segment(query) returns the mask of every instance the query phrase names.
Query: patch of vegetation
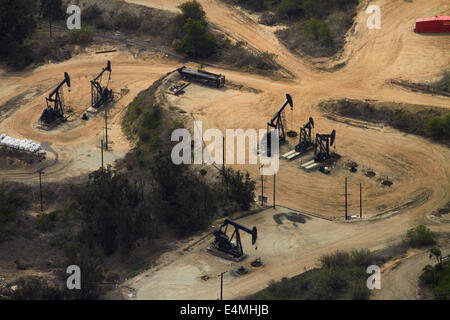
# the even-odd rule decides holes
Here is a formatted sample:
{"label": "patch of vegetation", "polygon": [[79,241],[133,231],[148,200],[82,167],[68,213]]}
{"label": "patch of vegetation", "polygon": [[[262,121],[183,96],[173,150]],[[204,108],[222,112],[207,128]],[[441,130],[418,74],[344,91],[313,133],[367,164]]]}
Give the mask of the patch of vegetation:
{"label": "patch of vegetation", "polygon": [[7,200],[3,199],[3,195],[0,195],[0,243],[6,240],[11,233],[11,227],[17,215],[17,212],[14,205]]}
{"label": "patch of vegetation", "polygon": [[65,294],[61,288],[51,284],[46,280],[40,278],[36,276],[27,276],[19,279],[13,284],[17,286],[16,290],[6,289],[0,290],[0,295],[5,297],[9,300],[61,300],[65,298]]}
{"label": "patch of vegetation", "polygon": [[190,57],[197,58],[205,58],[211,56],[216,50],[216,38],[213,34],[208,32],[206,26],[203,25],[201,21],[192,19],[189,18],[186,22],[183,27],[184,35],[180,40],[176,40],[173,44],[173,47],[176,52],[185,54]]}
{"label": "patch of vegetation", "polygon": [[219,208],[230,207],[236,210],[248,210],[254,200],[255,183],[247,173],[236,172],[228,168],[220,181],[208,181],[204,174],[197,174],[187,165],[175,165],[171,159],[171,151],[174,144],[162,144],[163,138],[170,142],[170,133],[172,128],[179,128],[184,125],[178,121],[170,119],[159,106],[155,97],[157,89],[164,82],[162,77],[148,89],[140,93],[130,105],[124,118],[123,125],[124,132],[136,141],[137,145],[135,153],[126,161],[128,169],[139,168],[139,172],[134,173],[141,175],[146,171],[146,180],[152,184],[152,191],[150,195],[157,218],[176,230],[177,234],[183,236],[194,233],[202,229],[221,215]]}
{"label": "patch of vegetation", "polygon": [[16,196],[11,192],[6,192],[1,186],[0,191],[0,242],[4,241],[13,234],[16,228],[16,223],[18,223],[19,213],[18,209],[20,205],[24,203],[20,197]]}
{"label": "patch of vegetation", "polygon": [[450,299],[450,261],[443,262],[442,251],[438,248],[431,248],[430,251],[430,259],[437,259],[437,264],[433,266],[429,265],[425,266],[421,275],[419,279],[421,284],[422,284],[429,288],[433,294],[435,299],[439,299],[446,300]]}
{"label": "patch of vegetation", "polygon": [[88,181],[85,187],[76,194],[76,207],[83,223],[80,238],[85,245],[92,248],[99,244],[105,255],[111,255],[119,248],[124,255],[134,249],[135,244],[138,239],[152,236],[153,212],[148,199],[139,185],[132,183],[125,175],[110,168],[104,170],[100,169],[91,173]]}
{"label": "patch of vegetation", "polygon": [[450,93],[450,69],[448,70],[443,71],[442,78],[436,82],[431,85],[434,89],[445,92]]}
{"label": "patch of vegetation", "polygon": [[141,24],[141,19],[137,16],[129,12],[124,11],[115,16],[112,23],[115,29],[120,30],[130,31],[134,31],[138,30]]}
{"label": "patch of vegetation", "polygon": [[367,277],[366,270],[369,265],[379,264],[383,261],[378,260],[373,253],[368,250],[363,249],[350,252],[337,251],[333,254],[325,255],[320,258],[321,268],[317,268],[303,273],[292,278],[284,278],[279,282],[272,281],[267,288],[249,297],[249,299],[264,300],[317,300],[346,299],[365,300],[369,299],[370,292],[366,285]]}
{"label": "patch of vegetation", "polygon": [[205,58],[211,56],[216,50],[216,38],[207,28],[207,24],[206,15],[201,5],[194,0],[194,1],[184,3],[178,7],[183,12],[175,18],[175,33],[181,38],[173,42],[173,47],[176,52],[185,54],[190,57],[197,58]]}
{"label": "patch of vegetation", "polygon": [[222,173],[223,189],[225,189],[225,196],[237,203],[239,205],[240,209],[245,211],[249,210],[251,205],[255,198],[256,182],[250,178],[249,172],[243,173],[239,171],[235,171],[231,168],[224,168],[226,169],[220,173]]}
{"label": "patch of vegetation", "polygon": [[289,49],[315,57],[331,56],[337,53],[344,45],[346,32],[352,25],[359,0],[270,0],[266,1],[244,0],[222,0],[254,11],[262,12],[259,22],[267,25],[282,24],[287,25],[287,28],[277,31],[276,34],[279,38]]}
{"label": "patch of vegetation", "polygon": [[7,62],[9,66],[15,69],[19,69],[29,64],[32,60],[32,47],[25,43],[25,42],[34,32],[36,28],[36,22],[35,13],[37,8],[35,0],[0,0],[0,41],[2,44],[0,47],[0,59]]}
{"label": "patch of vegetation", "polygon": [[415,105],[407,105],[385,102],[372,102],[347,99],[341,100],[334,100],[322,102],[318,105],[324,112],[336,113],[342,116],[372,122],[380,122],[391,126],[401,131],[427,137],[437,141],[448,143],[450,140],[450,114],[447,110],[434,107],[421,106]]}
{"label": "patch of vegetation", "polygon": [[80,45],[86,45],[92,42],[94,34],[94,30],[91,26],[87,26],[80,29],[69,30],[69,35],[70,43]]}
{"label": "patch of vegetation", "polygon": [[218,53],[212,58],[218,61],[221,61],[227,64],[242,70],[253,71],[274,71],[279,69],[281,67],[276,62],[276,55],[268,52],[252,53],[245,48],[245,43],[243,42],[232,43],[228,39],[218,38]]}
{"label": "patch of vegetation", "polygon": [[419,225],[418,227],[412,228],[407,231],[406,236],[407,242],[411,247],[416,248],[432,245],[436,243],[436,237],[434,233],[428,228],[422,225]]}
{"label": "patch of vegetation", "polygon": [[40,230],[44,231],[48,231],[52,230],[56,227],[56,223],[59,211],[51,211],[53,212],[46,213],[42,213],[37,216],[37,223]]}

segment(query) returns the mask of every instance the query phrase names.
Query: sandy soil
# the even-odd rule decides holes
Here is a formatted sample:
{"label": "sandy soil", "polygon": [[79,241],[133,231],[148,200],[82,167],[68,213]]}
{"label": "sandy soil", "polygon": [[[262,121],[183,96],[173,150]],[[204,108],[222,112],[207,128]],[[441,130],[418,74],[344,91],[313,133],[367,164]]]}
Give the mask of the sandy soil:
{"label": "sandy soil", "polygon": [[[362,6],[342,57],[347,64],[338,71],[331,73],[319,71],[281,46],[271,30],[258,24],[242,11],[227,6],[216,0],[201,0],[209,20],[235,38],[246,41],[256,49],[276,53],[280,64],[295,75],[295,79],[279,81],[245,73],[214,68],[209,70],[226,74],[229,81],[260,90],[259,94],[231,89],[215,90],[193,85],[188,88],[185,95],[169,98],[169,103],[192,114],[198,120],[203,120],[203,128],[234,129],[262,128],[283,102],[285,93],[292,94],[295,106],[293,114],[287,113],[288,128],[296,130],[312,115],[316,123],[316,132],[329,133],[333,129],[337,130],[336,150],[342,157],[332,175],[327,176],[318,172],[308,173],[298,168],[299,160],[288,162],[282,160],[277,179],[277,203],[336,220],[332,221],[316,218],[296,226],[289,222],[279,225],[274,222],[272,210],[240,220],[243,225],[257,225],[261,236],[257,249],[244,264],[248,265],[253,257],[262,256],[264,267],[238,279],[227,273],[225,299],[240,297],[265,287],[269,280],[294,275],[314,266],[319,255],[337,250],[364,247],[374,249],[383,247],[403,234],[408,227],[429,221],[427,215],[447,203],[450,193],[450,150],[420,137],[401,133],[390,128],[372,127],[362,128],[327,120],[316,107],[320,100],[333,98],[371,99],[438,106],[450,108],[450,99],[407,91],[388,84],[388,79],[397,78],[418,82],[434,79],[450,61],[450,35],[419,35],[412,31],[415,18],[450,13],[450,4],[443,0],[417,1],[413,2],[380,0],[376,2],[382,9],[382,30],[368,30],[365,23],[367,17]],[[82,112],[89,102],[89,79],[96,75],[108,58],[113,62],[113,90],[130,89],[112,111],[112,150],[107,161],[123,156],[131,147],[120,131],[120,121],[124,108],[140,90],[147,88],[157,78],[178,66],[180,62],[156,56],[146,60],[120,52],[101,56],[87,53],[62,64],[44,66],[28,74],[0,74],[0,105],[14,96],[39,84],[56,84],[66,70],[75,82],[69,98],[76,112]],[[143,299],[214,299],[217,295],[217,282],[214,277],[222,271],[232,270],[230,263],[207,254],[204,249],[210,237],[186,252],[182,243],[179,250],[165,254],[156,266],[124,284],[124,296]],[[103,118],[93,119],[84,124],[75,124],[50,132],[42,132],[36,128],[36,122],[43,108],[44,93],[0,123],[0,131],[18,138],[27,137],[39,142],[47,142],[58,155],[58,162],[47,170],[47,179],[57,179],[97,168],[99,161],[99,142],[102,137]],[[373,220],[342,223],[344,183],[345,176],[349,177],[351,214],[358,214],[358,186],[362,182],[364,190],[364,216]],[[357,162],[361,168],[369,167],[377,173],[377,178],[369,179],[360,172],[352,175],[341,167],[348,159]],[[180,1],[132,0],[131,2],[175,11]],[[30,172],[2,171],[0,177],[24,180],[34,177]],[[395,182],[389,189],[375,180],[381,175],[387,176]],[[234,166],[248,171],[257,179],[259,174],[257,165]],[[433,221],[435,230],[450,230],[447,223]],[[272,197],[271,178],[267,178],[265,195]],[[199,278],[206,274],[213,278],[205,282]],[[291,149],[297,141],[290,140]],[[329,60],[330,67],[337,61]]]}
{"label": "sandy soil", "polygon": [[[104,137],[104,112],[100,111],[97,115],[91,115],[88,121],[81,120],[81,115],[88,109],[90,101],[90,80],[96,76],[106,64],[107,59],[111,60],[113,70],[111,83],[111,87],[115,93],[116,102],[108,108],[108,130],[109,151],[105,152],[104,159],[106,164],[112,164],[116,159],[121,158],[133,147],[123,135],[120,123],[126,107],[139,92],[145,89],[162,75],[173,69],[174,65],[156,56],[157,62],[148,63],[142,59],[138,61],[127,53],[115,53],[100,55],[96,55],[91,52],[76,57],[64,63],[46,65],[35,70],[28,74],[15,75],[1,74],[0,104],[4,103],[21,92],[27,91],[38,84],[51,89],[62,81],[64,72],[68,72],[72,82],[70,93],[65,87],[64,92],[65,103],[73,109],[67,122],[49,131],[40,129],[38,120],[45,106],[45,101],[48,91],[44,91],[29,102],[27,101],[10,116],[0,123],[0,131],[16,138],[27,138],[41,143],[50,155],[56,158],[53,164],[46,169],[46,180],[51,181],[81,174],[98,168],[101,163],[100,142]],[[33,171],[24,169],[4,171],[0,172],[0,177],[18,180],[27,180],[34,177],[29,173],[36,172],[36,167]]]}

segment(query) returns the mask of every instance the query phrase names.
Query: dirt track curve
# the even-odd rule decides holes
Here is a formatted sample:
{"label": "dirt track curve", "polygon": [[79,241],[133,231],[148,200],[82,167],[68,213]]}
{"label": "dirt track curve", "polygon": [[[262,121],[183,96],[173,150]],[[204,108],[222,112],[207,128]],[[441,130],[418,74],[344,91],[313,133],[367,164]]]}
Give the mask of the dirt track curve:
{"label": "dirt track curve", "polygon": [[[291,93],[295,105],[292,117],[288,114],[288,127],[297,130],[311,115],[315,119],[317,132],[328,133],[335,128],[337,132],[337,151],[342,157],[341,162],[351,160],[393,180],[393,187],[387,188],[359,173],[350,177],[350,190],[355,198],[353,212],[359,210],[356,201],[359,183],[364,185],[365,217],[380,215],[388,219],[343,223],[314,218],[300,225],[289,222],[279,225],[273,220],[273,209],[241,220],[241,224],[259,227],[258,251],[249,253],[251,257],[262,256],[265,266],[240,279],[227,273],[225,281],[229,289],[224,298],[237,298],[264,288],[270,280],[297,274],[315,265],[319,256],[327,252],[361,247],[382,248],[404,233],[406,229],[418,223],[432,223],[432,229],[449,232],[448,225],[429,219],[428,215],[448,202],[450,193],[450,150],[420,137],[404,134],[390,128],[370,127],[362,128],[328,120],[316,109],[319,101],[334,98],[369,99],[429,105],[450,108],[450,99],[407,91],[388,84],[389,79],[428,81],[437,77],[450,61],[450,35],[419,35],[412,31],[416,18],[450,13],[450,4],[444,0],[416,1],[412,2],[380,0],[373,3],[380,5],[382,14],[381,30],[367,30],[365,22],[368,16],[361,7],[343,53],[338,60],[347,64],[335,73],[320,71],[279,44],[271,28],[257,24],[252,16],[214,0],[200,1],[210,21],[227,33],[257,49],[277,54],[279,63],[295,75],[295,79],[276,81],[260,76],[215,68],[210,70],[223,73],[233,82],[260,90],[260,94],[231,90],[203,90],[193,84],[183,97],[171,98],[170,102],[191,113],[207,128],[217,128],[224,132],[228,128],[264,128],[267,121],[284,100],[285,93]],[[131,147],[120,131],[120,121],[124,108],[139,91],[146,88],[157,78],[178,66],[178,62],[156,54],[146,59],[119,52],[101,56],[85,54],[63,63],[44,66],[28,74],[0,74],[0,105],[19,93],[35,88],[37,84],[50,87],[58,82],[65,70],[70,73],[75,83],[70,94],[71,103],[79,113],[89,102],[89,87],[84,84],[98,72],[107,58],[113,63],[113,90],[130,90],[111,111],[113,151],[109,156],[109,161],[124,155]],[[208,241],[203,241],[188,251],[182,250],[188,243],[180,243],[180,249],[163,255],[156,266],[126,282],[122,288],[124,297],[143,299],[214,299],[217,295],[217,282],[214,277],[222,271],[231,270],[230,263],[207,254],[204,249]],[[36,129],[36,122],[42,110],[45,92],[0,123],[0,131],[16,137],[26,137],[40,142],[47,141],[59,155],[59,162],[47,170],[47,179],[58,179],[96,168],[99,161],[98,142],[101,138],[103,122],[100,116],[85,124],[49,133]],[[341,220],[343,213],[343,182],[349,171],[337,170],[331,176],[299,170],[297,161],[287,162],[282,160],[277,179],[277,199],[280,204]],[[130,2],[172,10],[183,1],[134,0]],[[32,178],[29,172],[1,172],[0,177],[24,180]],[[257,166],[235,166],[247,170],[256,178],[259,174]],[[324,64],[331,67],[338,62],[330,60]],[[212,277],[209,281],[200,280],[204,274]],[[272,190],[269,185],[265,194],[270,198]],[[277,213],[290,212],[279,207]]]}

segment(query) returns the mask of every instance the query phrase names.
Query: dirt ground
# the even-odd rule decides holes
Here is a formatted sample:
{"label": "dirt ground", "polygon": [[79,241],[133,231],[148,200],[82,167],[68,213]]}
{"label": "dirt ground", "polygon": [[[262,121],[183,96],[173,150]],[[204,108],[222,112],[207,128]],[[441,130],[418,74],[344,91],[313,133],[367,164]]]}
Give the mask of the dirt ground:
{"label": "dirt ground", "polygon": [[[405,258],[399,259],[394,262],[385,265],[382,269],[382,282],[380,290],[375,290],[373,297],[374,300],[415,300],[420,298],[424,298],[422,293],[420,291],[418,280],[423,271],[421,270],[428,264],[434,265],[436,263],[429,258],[429,250],[424,251],[416,250],[411,250]],[[449,247],[445,248],[441,248],[443,256],[449,255]]]}
{"label": "dirt ground", "polygon": [[[232,129],[264,129],[267,122],[283,102],[286,93],[290,93],[294,101],[294,112],[286,114],[288,128],[297,131],[312,115],[316,124],[315,132],[328,133],[333,129],[337,130],[336,151],[342,157],[330,176],[299,169],[301,160],[280,161],[281,168],[277,176],[277,203],[300,210],[304,214],[319,215],[328,219],[314,218],[301,225],[287,221],[280,226],[274,221],[273,214],[291,212],[281,207],[239,220],[243,225],[259,227],[258,251],[250,251],[250,258],[243,263],[247,267],[254,257],[261,256],[265,266],[243,277],[235,277],[228,272],[225,277],[225,299],[238,298],[264,288],[270,280],[297,274],[314,266],[319,256],[332,251],[364,247],[372,249],[381,248],[403,235],[406,229],[421,223],[429,223],[435,231],[449,231],[449,225],[438,219],[429,220],[428,215],[448,202],[450,193],[450,150],[423,138],[405,134],[387,127],[361,127],[328,120],[316,107],[321,100],[346,98],[401,102],[450,108],[450,98],[408,91],[389,84],[391,78],[424,83],[437,78],[450,61],[450,38],[449,34],[421,35],[413,32],[415,18],[450,14],[450,4],[443,0],[417,1],[413,2],[380,0],[374,3],[381,6],[382,25],[380,30],[367,30],[364,4],[360,9],[343,53],[334,59],[311,61],[299,58],[280,45],[271,28],[257,24],[255,18],[238,9],[231,8],[216,0],[200,0],[210,21],[236,39],[243,40],[256,49],[277,54],[279,63],[295,75],[294,79],[277,81],[262,76],[210,67],[210,71],[225,74],[228,80],[257,90],[261,93],[229,88],[220,90],[191,85],[182,96],[168,98],[168,103],[203,121],[203,128]],[[57,85],[65,71],[72,75],[73,85],[70,95],[66,94],[66,101],[74,108],[76,115],[73,121],[54,131],[46,132],[37,129],[36,124],[45,103],[46,92],[25,104],[0,124],[0,131],[16,138],[27,138],[50,145],[57,157],[57,162],[46,170],[46,179],[56,180],[98,168],[100,155],[99,148],[103,130],[103,117],[91,118],[87,123],[81,123],[80,116],[89,103],[89,80],[99,72],[109,58],[112,63],[113,91],[130,90],[111,110],[111,152],[107,153],[107,163],[121,157],[132,147],[120,131],[120,120],[126,105],[142,90],[150,86],[156,79],[180,66],[181,62],[156,54],[143,58],[120,51],[108,55],[83,54],[63,63],[46,65],[26,74],[0,73],[0,105],[21,93],[40,85]],[[222,271],[231,270],[238,266],[204,252],[210,238],[183,252],[184,244],[180,244],[180,249],[163,255],[157,266],[126,282],[121,288],[124,298],[153,299],[214,299],[217,295],[217,275]],[[343,223],[344,177],[349,177],[350,214],[359,214],[359,183],[363,185],[364,220]],[[20,180],[36,179],[32,172],[23,170],[0,171],[0,178]],[[184,1],[134,0],[130,2],[171,10]],[[330,68],[344,61],[345,66],[334,72],[317,71],[314,61]],[[235,165],[237,169],[246,169],[259,181],[258,165]],[[359,165],[357,174],[341,168],[346,161],[356,161]],[[391,187],[385,187],[377,180],[382,175],[394,181]],[[370,168],[377,173],[375,178],[364,177],[362,168]],[[272,197],[272,179],[267,177],[265,195]],[[289,139],[290,148],[284,145],[282,152],[292,149],[297,140]],[[200,279],[206,274],[212,279],[205,281]],[[243,244],[249,249],[246,237]]]}

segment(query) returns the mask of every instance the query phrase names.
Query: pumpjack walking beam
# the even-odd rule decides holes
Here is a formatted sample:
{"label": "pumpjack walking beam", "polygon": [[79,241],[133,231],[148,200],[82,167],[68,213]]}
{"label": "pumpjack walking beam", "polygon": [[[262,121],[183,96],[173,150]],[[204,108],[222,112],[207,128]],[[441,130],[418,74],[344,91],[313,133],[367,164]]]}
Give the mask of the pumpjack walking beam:
{"label": "pumpjack walking beam", "polygon": [[64,79],[49,95],[46,99],[46,103],[47,107],[43,112],[40,118],[41,122],[47,125],[50,124],[56,120],[60,119],[64,119],[64,111],[61,90],[65,83],[70,89],[71,83],[69,75],[66,71],[64,74]]}
{"label": "pumpjack walking beam", "polygon": [[[111,73],[112,71],[111,67],[111,63],[108,59],[107,65],[91,82],[91,107],[98,108],[102,105],[106,104],[108,102],[112,99],[112,91],[108,88],[111,77]],[[105,72],[109,72],[108,81],[106,86],[102,86],[102,77]]]}
{"label": "pumpjack walking beam", "polygon": [[271,133],[272,129],[278,130],[279,138],[279,143],[284,143],[286,140],[285,129],[285,125],[283,122],[283,112],[289,103],[291,110],[293,110],[293,101],[292,97],[288,94],[286,94],[286,100],[276,113],[272,117],[270,122],[267,123],[267,154],[269,158],[271,155]]}

